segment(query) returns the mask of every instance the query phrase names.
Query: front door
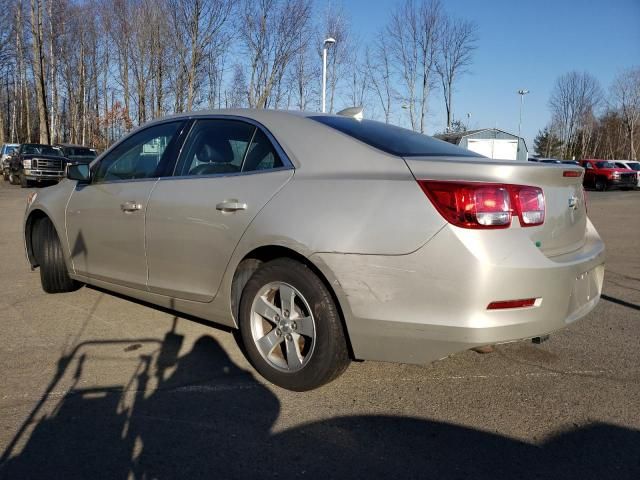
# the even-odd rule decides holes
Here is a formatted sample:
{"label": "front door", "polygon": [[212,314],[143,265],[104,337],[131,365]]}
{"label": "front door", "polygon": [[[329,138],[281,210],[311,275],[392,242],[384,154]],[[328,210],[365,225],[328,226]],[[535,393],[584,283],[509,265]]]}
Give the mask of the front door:
{"label": "front door", "polygon": [[77,185],[68,204],[66,213],[67,235],[74,269],[76,273],[95,279],[146,290],[147,270],[145,251],[145,215],[149,197],[164,167],[173,161],[173,151],[183,122],[170,122],[152,126],[130,136],[103,157],[93,169],[91,183],[87,185]]}
{"label": "front door", "polygon": [[175,176],[160,179],[152,193],[147,214],[147,251],[149,270],[149,288],[152,292],[193,301],[208,302],[215,297],[231,255],[250,222],[268,201],[293,176],[293,170],[285,166],[265,133],[254,125],[237,120],[204,119],[196,121],[182,150],[183,154],[177,164]]}

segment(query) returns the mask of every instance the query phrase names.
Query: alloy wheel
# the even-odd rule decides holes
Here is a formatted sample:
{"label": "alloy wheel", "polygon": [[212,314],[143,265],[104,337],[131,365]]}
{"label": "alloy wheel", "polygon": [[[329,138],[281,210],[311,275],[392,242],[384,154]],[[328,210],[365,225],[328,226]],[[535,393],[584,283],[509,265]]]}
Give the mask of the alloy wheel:
{"label": "alloy wheel", "polygon": [[254,299],[251,308],[251,332],[254,343],[259,353],[270,365],[278,370],[289,373],[302,369],[308,362],[313,354],[316,342],[316,329],[315,320],[311,309],[306,299],[295,287],[283,282],[271,282],[260,289]]}

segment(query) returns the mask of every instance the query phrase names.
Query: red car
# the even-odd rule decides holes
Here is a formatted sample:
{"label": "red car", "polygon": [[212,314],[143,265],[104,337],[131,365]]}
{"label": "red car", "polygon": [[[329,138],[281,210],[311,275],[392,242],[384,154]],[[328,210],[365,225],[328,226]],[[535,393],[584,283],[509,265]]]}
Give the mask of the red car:
{"label": "red car", "polygon": [[615,163],[610,161],[595,159],[580,160],[580,164],[585,170],[583,182],[585,187],[592,187],[599,191],[603,191],[615,187],[623,189],[633,189],[637,184],[638,178],[636,173],[630,170],[616,167]]}

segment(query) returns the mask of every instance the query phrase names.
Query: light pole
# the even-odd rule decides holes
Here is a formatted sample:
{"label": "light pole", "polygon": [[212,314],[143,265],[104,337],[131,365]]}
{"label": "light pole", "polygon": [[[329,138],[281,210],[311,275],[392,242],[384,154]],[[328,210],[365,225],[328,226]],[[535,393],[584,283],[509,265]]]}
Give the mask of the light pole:
{"label": "light pole", "polygon": [[[518,129],[518,138],[520,139],[521,135],[522,113],[523,107],[523,103],[524,95],[528,94],[529,90],[524,89],[520,89],[517,93],[519,94],[521,98],[520,105],[519,122]],[[519,139],[518,141],[518,148],[519,146]]]}
{"label": "light pole", "polygon": [[329,45],[335,44],[336,40],[330,36],[329,38],[325,39],[323,43],[323,58],[322,81],[322,113],[326,113],[326,84],[327,62],[327,52]]}

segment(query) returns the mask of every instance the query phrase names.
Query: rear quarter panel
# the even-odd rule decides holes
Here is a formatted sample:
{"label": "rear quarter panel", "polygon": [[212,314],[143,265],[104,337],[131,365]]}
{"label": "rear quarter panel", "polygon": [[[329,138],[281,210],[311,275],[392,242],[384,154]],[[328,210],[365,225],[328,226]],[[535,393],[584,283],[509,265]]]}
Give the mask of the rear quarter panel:
{"label": "rear quarter panel", "polygon": [[299,121],[280,121],[272,115],[262,121],[279,142],[296,167],[293,178],[261,211],[245,234],[239,246],[240,250],[250,249],[261,244],[291,245],[311,253],[322,251],[346,253],[397,255],[415,251],[443,227],[446,223],[423,193],[403,159],[386,154],[322,124],[300,116]]}

